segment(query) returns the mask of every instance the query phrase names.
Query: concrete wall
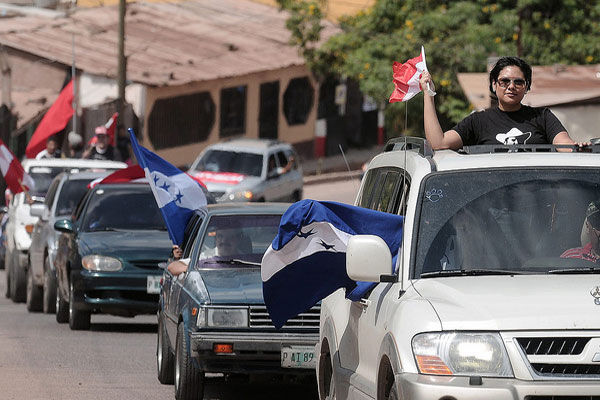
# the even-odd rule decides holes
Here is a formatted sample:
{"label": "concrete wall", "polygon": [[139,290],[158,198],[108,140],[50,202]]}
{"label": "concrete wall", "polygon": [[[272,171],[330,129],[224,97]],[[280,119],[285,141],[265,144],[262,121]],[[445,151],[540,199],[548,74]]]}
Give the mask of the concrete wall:
{"label": "concrete wall", "polygon": [[[310,148],[313,141],[318,99],[318,87],[305,66],[293,66],[285,69],[270,71],[266,71],[250,75],[195,83],[183,86],[158,88],[147,88],[146,105],[143,121],[143,145],[153,150],[147,131],[148,118],[157,99],[174,97],[209,91],[215,106],[215,122],[207,141],[155,151],[159,155],[177,166],[191,163],[206,146],[219,141],[220,121],[220,90],[224,88],[247,85],[247,92],[245,133],[241,136],[252,138],[258,138],[259,120],[259,105],[260,83],[279,80],[279,105],[278,136],[279,140],[291,143],[302,149]],[[283,113],[283,96],[291,79],[308,76],[314,88],[313,105],[305,124],[289,126]]]}
{"label": "concrete wall", "polygon": [[598,132],[600,108],[600,104],[588,104],[590,105],[568,106],[555,106],[550,108],[563,124],[574,141],[589,141],[589,139],[596,137],[600,137],[600,130]]}

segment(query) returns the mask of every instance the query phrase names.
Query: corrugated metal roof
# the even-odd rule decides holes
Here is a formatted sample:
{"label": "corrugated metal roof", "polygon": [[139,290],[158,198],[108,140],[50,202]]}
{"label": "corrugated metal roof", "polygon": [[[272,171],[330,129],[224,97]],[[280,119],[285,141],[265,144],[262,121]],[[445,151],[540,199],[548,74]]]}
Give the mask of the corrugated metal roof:
{"label": "corrugated metal roof", "polygon": [[[536,107],[561,105],[595,99],[600,97],[600,64],[595,65],[575,66],[558,65],[554,66],[532,66],[532,87],[523,100],[523,104]],[[457,76],[463,90],[476,109],[488,108],[490,104],[489,92],[488,88],[489,82],[487,73],[462,73]]]}
{"label": "corrugated metal roof", "polygon": [[[265,5],[245,0],[197,0],[175,3],[131,3],[127,5],[126,32],[127,80],[158,87],[180,85],[193,82],[238,76],[304,64],[296,48],[288,45],[290,34],[285,27],[286,13]],[[66,17],[49,18],[32,16],[2,19],[0,26],[0,44],[68,65],[72,63],[72,38],[74,37],[76,67],[89,73],[115,78],[117,70],[118,31],[118,6],[110,6],[88,9],[78,9]],[[322,36],[326,38],[335,33],[337,28],[325,21],[326,26]]]}

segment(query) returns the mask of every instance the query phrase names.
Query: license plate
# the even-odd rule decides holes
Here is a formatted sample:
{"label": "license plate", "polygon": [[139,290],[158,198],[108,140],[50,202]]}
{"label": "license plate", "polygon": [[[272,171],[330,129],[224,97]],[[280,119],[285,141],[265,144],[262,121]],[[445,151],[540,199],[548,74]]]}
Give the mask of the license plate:
{"label": "license plate", "polygon": [[161,285],[161,280],[162,276],[147,276],[147,293],[154,294],[158,294],[160,293]]}
{"label": "license plate", "polygon": [[281,348],[281,366],[285,368],[303,368],[312,369],[316,368],[316,359],[313,346],[287,346]]}

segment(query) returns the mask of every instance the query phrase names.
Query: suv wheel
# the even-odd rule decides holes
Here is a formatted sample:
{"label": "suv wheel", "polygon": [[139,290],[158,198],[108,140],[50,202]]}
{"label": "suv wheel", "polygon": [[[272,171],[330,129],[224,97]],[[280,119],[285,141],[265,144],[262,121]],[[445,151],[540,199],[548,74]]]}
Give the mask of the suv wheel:
{"label": "suv wheel", "polygon": [[17,252],[13,252],[12,256],[12,260],[11,281],[10,295],[13,302],[18,303],[25,302],[26,298],[26,280],[27,278],[25,270],[19,265]]}
{"label": "suv wheel", "polygon": [[43,294],[43,313],[56,313],[56,278],[54,272],[50,269],[47,257],[44,262],[44,271]]}
{"label": "suv wheel", "polygon": [[68,322],[69,318],[69,308],[67,302],[61,298],[59,290],[57,288],[56,293],[55,305],[56,313],[56,321],[59,323],[64,323]]}
{"label": "suv wheel", "polygon": [[179,400],[198,400],[203,399],[204,387],[204,372],[197,369],[193,364],[189,356],[189,344],[185,335],[183,323],[179,323],[177,330],[175,370],[175,398]]}
{"label": "suv wheel", "polygon": [[327,341],[323,341],[322,348],[319,358],[318,382],[319,396],[320,400],[336,400],[335,388],[335,384],[333,370],[333,365]]}
{"label": "suv wheel", "polygon": [[5,254],[5,266],[6,286],[5,297],[10,299],[10,287],[11,265],[8,259],[8,250]]}
{"label": "suv wheel", "polygon": [[80,310],[75,308],[74,293],[73,283],[71,281],[69,295],[68,315],[69,327],[73,330],[88,330],[90,327],[91,312],[87,310]]}
{"label": "suv wheel", "polygon": [[37,312],[42,311],[42,288],[36,285],[33,279],[33,274],[32,269],[30,264],[27,272],[26,295],[26,304],[28,312]]}
{"label": "suv wheel", "polygon": [[159,313],[158,322],[157,349],[156,353],[157,359],[157,373],[159,382],[163,384],[173,384],[174,380],[174,360],[175,356],[171,347],[167,335],[166,328],[164,325],[162,313]]}

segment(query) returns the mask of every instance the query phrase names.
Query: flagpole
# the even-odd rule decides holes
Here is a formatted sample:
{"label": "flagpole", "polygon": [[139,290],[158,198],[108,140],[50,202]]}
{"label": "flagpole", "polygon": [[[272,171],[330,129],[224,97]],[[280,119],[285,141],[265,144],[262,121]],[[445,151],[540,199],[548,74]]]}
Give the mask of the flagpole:
{"label": "flagpole", "polygon": [[75,35],[76,34],[72,33],[72,62],[71,71],[73,83],[73,104],[72,104],[74,112],[72,118],[72,129],[76,134],[77,132],[77,95],[76,75],[75,56]]}

